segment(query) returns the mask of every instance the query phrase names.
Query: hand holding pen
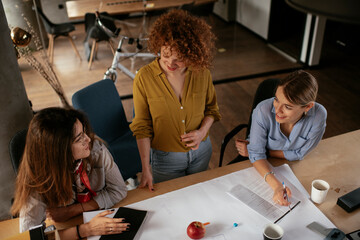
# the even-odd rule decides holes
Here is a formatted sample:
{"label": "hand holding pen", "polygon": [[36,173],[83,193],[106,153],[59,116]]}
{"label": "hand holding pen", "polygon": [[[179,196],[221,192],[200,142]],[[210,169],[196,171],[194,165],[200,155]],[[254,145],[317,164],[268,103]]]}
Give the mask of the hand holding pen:
{"label": "hand holding pen", "polygon": [[290,204],[289,199],[291,196],[291,191],[287,186],[286,188],[285,184],[279,183],[279,185],[274,190],[274,194],[273,198],[274,202],[280,205],[285,206],[289,206]]}
{"label": "hand holding pen", "polygon": [[288,204],[290,211],[291,209],[290,204],[287,192],[287,189],[285,185],[284,181],[282,182],[283,188],[283,195],[284,201],[286,198],[286,200],[289,204],[289,206]]}

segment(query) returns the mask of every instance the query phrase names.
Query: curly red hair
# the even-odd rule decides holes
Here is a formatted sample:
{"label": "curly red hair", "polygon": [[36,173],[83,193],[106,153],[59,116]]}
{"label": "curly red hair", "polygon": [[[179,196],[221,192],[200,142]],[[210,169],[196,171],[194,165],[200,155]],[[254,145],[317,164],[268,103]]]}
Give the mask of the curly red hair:
{"label": "curly red hair", "polygon": [[189,12],[182,10],[176,9],[162,15],[157,19],[152,27],[149,37],[148,49],[153,53],[157,55],[160,51],[162,46],[166,46],[170,47],[171,51],[175,51],[180,59],[184,62],[186,66],[190,66],[196,69],[209,68],[211,65],[215,51],[215,42],[216,38],[214,34],[212,33],[211,28],[203,19],[193,16]]}

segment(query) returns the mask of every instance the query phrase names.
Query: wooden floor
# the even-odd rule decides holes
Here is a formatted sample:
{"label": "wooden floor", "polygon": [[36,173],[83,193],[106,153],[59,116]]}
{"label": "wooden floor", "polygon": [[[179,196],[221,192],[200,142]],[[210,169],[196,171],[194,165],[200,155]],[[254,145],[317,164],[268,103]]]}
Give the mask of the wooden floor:
{"label": "wooden floor", "polygon": [[[214,31],[218,37],[217,48],[223,51],[217,53],[212,70],[213,78],[215,83],[226,82],[221,80],[238,79],[242,80],[219,84],[215,84],[220,110],[223,117],[221,121],[214,124],[210,132],[213,145],[213,154],[210,165],[210,169],[218,166],[219,152],[222,137],[239,123],[247,123],[254,94],[259,83],[264,79],[271,77],[284,77],[287,73],[302,66],[285,58],[269,47],[266,42],[239,25],[235,23],[227,23],[216,17],[212,16],[207,21],[212,25]],[[325,138],[351,131],[360,128],[360,79],[359,60],[355,54],[344,52],[325,42],[320,66],[309,70],[319,81],[320,88],[318,101],[328,109],[328,117]],[[83,45],[85,36],[83,24],[76,24],[76,30],[73,34],[75,43],[83,60],[79,61],[69,42],[66,38],[59,38],[55,40],[54,63],[54,68],[70,103],[72,94],[82,88],[103,78],[103,74],[110,65],[113,57],[109,46],[104,43],[100,43],[97,58],[93,63],[91,71],[88,70]],[[19,64],[28,96],[32,103],[35,111],[51,106],[60,106],[60,101],[47,82],[21,58]],[[132,93],[132,80],[119,71],[116,86],[120,95],[127,95]],[[123,103],[129,121],[131,120],[133,104],[132,99],[125,99]],[[225,163],[231,160],[236,155],[234,143],[230,143],[229,148],[225,156]],[[134,62],[132,69],[134,71],[150,61],[149,60],[137,58]],[[246,79],[246,76],[257,74],[261,75],[267,72],[275,73],[259,78],[252,78]],[[127,32],[121,32],[136,37],[138,34],[138,28],[134,28]],[[121,62],[131,69],[131,61],[127,59]],[[128,19],[128,21],[140,24],[141,19]],[[127,51],[132,51],[133,46],[126,46]]]}

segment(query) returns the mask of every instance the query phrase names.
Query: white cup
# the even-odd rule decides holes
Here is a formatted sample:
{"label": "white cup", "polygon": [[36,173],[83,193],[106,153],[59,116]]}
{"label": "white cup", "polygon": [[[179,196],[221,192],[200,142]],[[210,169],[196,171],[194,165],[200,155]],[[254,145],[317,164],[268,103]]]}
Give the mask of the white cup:
{"label": "white cup", "polygon": [[278,240],[282,239],[284,232],[284,230],[280,226],[276,224],[270,223],[265,226],[263,233],[264,240]]}
{"label": "white cup", "polygon": [[317,179],[317,180],[312,181],[312,185],[311,196],[312,201],[316,203],[321,204],[325,199],[330,186],[326,181]]}

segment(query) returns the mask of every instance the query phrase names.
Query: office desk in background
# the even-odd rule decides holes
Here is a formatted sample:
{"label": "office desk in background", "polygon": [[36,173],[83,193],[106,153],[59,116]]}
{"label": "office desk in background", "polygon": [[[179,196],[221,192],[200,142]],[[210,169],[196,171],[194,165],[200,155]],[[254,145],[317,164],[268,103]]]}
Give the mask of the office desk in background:
{"label": "office desk in background", "polygon": [[[271,159],[270,162],[275,166],[288,163],[296,176],[310,195],[311,186],[311,182],[315,179],[319,178],[328,181],[331,187],[324,203],[316,205],[325,215],[329,220],[346,233],[354,231],[360,228],[360,208],[351,213],[348,213],[336,204],[337,198],[352,190],[357,189],[360,185],[360,179],[358,176],[358,170],[360,166],[360,150],[359,146],[360,140],[360,130],[355,131],[323,140],[320,143],[304,160],[291,162],[277,159]],[[124,206],[150,198],[159,195],[218,177],[253,166],[248,160],[244,162],[238,163],[176,179],[160,183],[155,185],[155,192],[151,192],[147,189],[136,189],[128,192],[128,196],[114,207]],[[0,239],[4,239],[13,235],[18,234],[18,219],[6,220],[0,223]],[[78,216],[65,223],[55,224],[59,228],[64,228],[77,225],[82,222],[82,217]],[[29,239],[28,232],[15,236],[11,239]]]}
{"label": "office desk in background", "polygon": [[110,15],[123,14],[127,14],[136,12],[160,10],[162,9],[179,7],[185,4],[189,4],[194,2],[195,5],[199,5],[214,2],[218,0],[153,0],[147,0],[144,7],[144,1],[140,0],[75,0],[73,1],[66,1],[66,5],[68,16],[70,20],[80,19],[84,18],[86,13],[93,13],[96,11],[109,13]]}

